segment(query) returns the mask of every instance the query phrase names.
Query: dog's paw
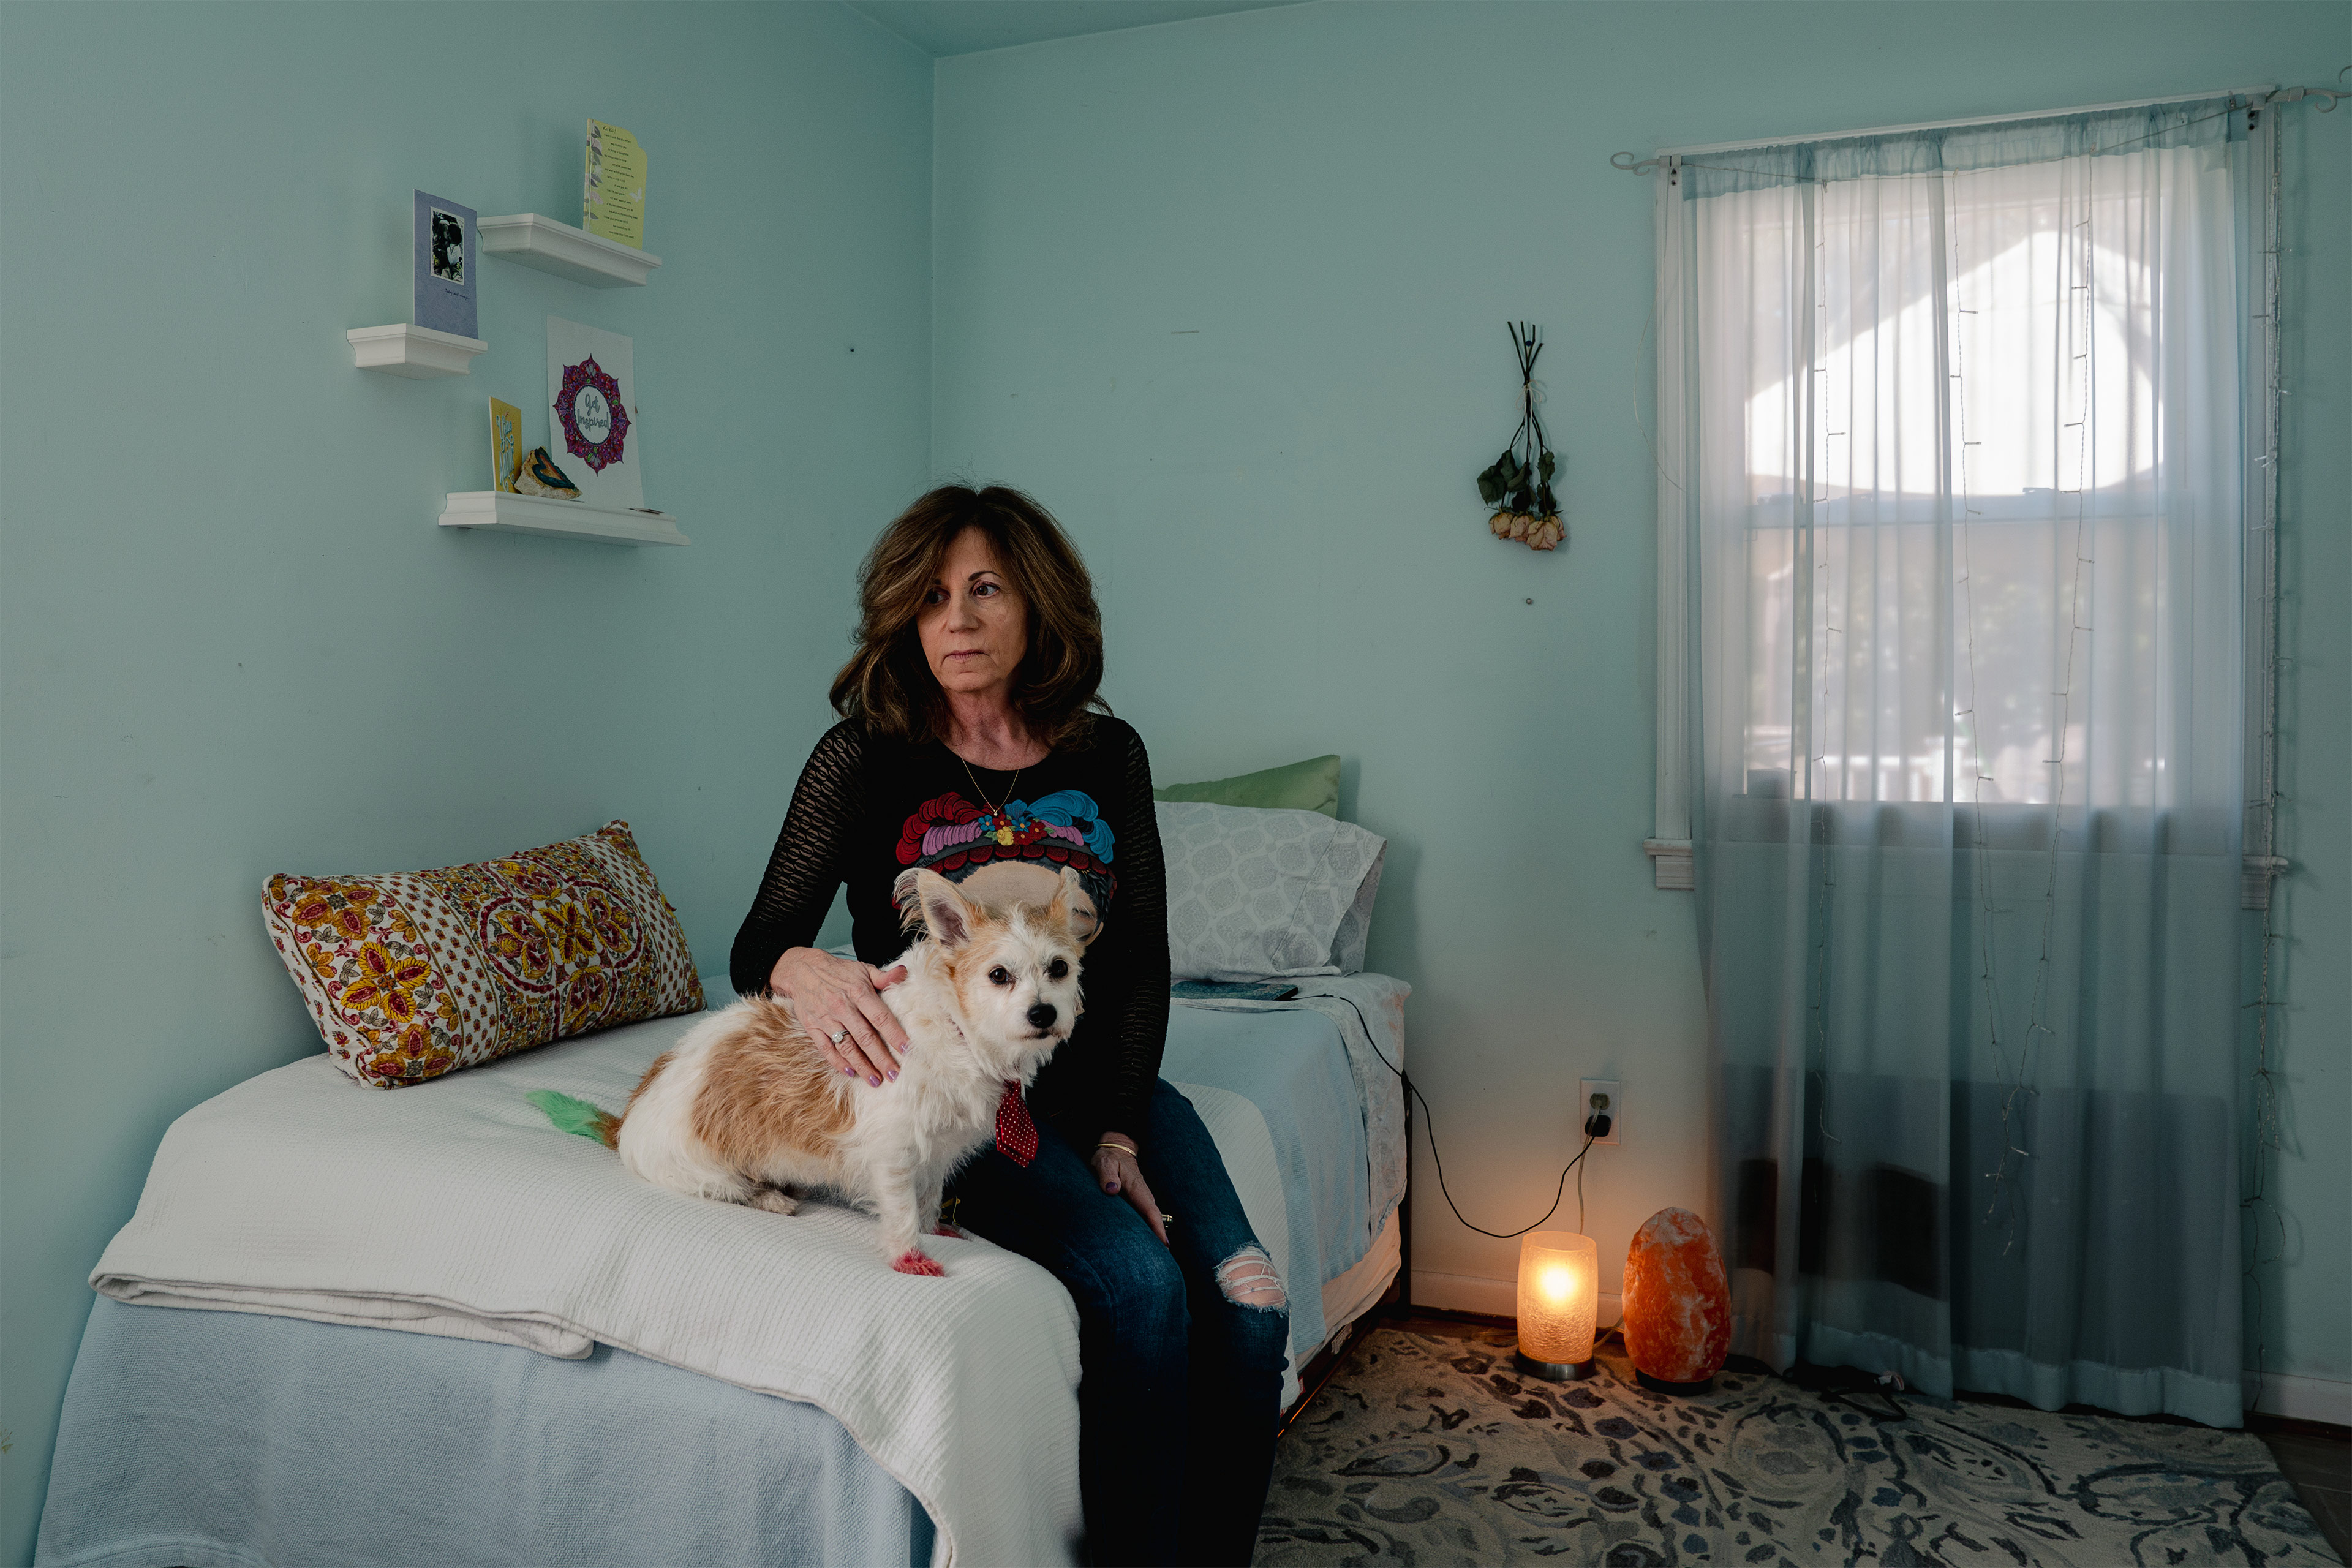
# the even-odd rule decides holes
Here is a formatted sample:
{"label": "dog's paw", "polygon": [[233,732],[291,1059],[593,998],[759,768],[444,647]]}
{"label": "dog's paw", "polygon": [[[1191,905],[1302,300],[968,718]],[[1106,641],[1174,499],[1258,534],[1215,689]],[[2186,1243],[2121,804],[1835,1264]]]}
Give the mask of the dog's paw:
{"label": "dog's paw", "polygon": [[759,1190],[747,1200],[748,1205],[768,1212],[787,1215],[796,1214],[800,1205],[800,1201],[780,1188],[769,1186]]}
{"label": "dog's paw", "polygon": [[908,1248],[891,1266],[894,1270],[904,1274],[929,1277],[944,1277],[946,1271],[940,1264],[917,1249]]}

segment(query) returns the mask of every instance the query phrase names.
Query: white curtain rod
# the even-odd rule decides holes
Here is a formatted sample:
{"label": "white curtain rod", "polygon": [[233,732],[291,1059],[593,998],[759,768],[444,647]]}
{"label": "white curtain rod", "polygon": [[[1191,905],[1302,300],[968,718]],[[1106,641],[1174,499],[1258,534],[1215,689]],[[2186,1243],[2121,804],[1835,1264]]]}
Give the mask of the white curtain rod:
{"label": "white curtain rod", "polygon": [[[1786,135],[1735,142],[1658,149],[1652,158],[1634,163],[1631,153],[1617,153],[1611,161],[1615,167],[1645,174],[1664,158],[1695,156],[1811,142],[1832,142],[1980,125],[1988,125],[2213,100],[2233,96],[2266,96],[2277,90],[2273,84],[2143,100],[1799,135]],[[2327,89],[2308,89],[2317,94]]]}

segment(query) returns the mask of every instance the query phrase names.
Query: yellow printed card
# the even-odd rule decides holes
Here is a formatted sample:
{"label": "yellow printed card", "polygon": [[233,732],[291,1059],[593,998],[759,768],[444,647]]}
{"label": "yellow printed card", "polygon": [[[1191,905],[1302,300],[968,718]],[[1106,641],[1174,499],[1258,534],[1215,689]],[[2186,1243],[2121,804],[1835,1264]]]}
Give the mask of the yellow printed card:
{"label": "yellow printed card", "polygon": [[516,406],[491,396],[488,402],[493,452],[494,490],[504,493],[515,493],[515,479],[522,459],[520,426],[521,415]]}
{"label": "yellow printed card", "polygon": [[646,159],[644,151],[631,133],[621,128],[590,119],[587,122],[583,227],[591,234],[642,250]]}

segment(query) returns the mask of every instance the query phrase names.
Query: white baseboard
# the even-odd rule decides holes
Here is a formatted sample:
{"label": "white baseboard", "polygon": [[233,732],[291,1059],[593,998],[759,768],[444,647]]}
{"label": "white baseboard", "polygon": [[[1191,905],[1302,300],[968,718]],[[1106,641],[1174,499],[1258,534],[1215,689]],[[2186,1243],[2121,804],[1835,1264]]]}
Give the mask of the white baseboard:
{"label": "white baseboard", "polygon": [[[2263,1374],[2256,1408],[2264,1414],[2352,1427],[2352,1382],[2275,1373]],[[1473,1312],[1507,1319],[1516,1316],[1516,1281],[1416,1269],[1411,1279],[1412,1304],[1437,1310]],[[1620,1297],[1604,1293],[1599,1302],[1599,1321],[1605,1326],[1617,1321],[1622,1311]]]}
{"label": "white baseboard", "polygon": [[[1416,1269],[1412,1273],[1412,1305],[1446,1310],[1473,1312],[1508,1319],[1516,1318],[1516,1282]],[[1598,1323],[1604,1328],[1617,1321],[1622,1310],[1620,1297],[1604,1292],[1598,1300]]]}
{"label": "white baseboard", "polygon": [[2263,1414],[2352,1427],[2352,1382],[2266,1373],[2261,1376],[2261,1390],[2255,1408]]}
{"label": "white baseboard", "polygon": [[1506,1318],[1516,1316],[1516,1282],[1415,1269],[1410,1280],[1413,1305],[1448,1310],[1476,1312]]}

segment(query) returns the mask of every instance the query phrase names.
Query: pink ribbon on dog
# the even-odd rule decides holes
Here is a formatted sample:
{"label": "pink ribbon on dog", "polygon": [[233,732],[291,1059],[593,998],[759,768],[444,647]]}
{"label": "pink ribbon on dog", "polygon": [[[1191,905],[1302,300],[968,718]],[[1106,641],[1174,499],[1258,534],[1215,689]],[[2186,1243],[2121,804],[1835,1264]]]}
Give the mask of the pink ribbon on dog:
{"label": "pink ribbon on dog", "polygon": [[996,1121],[995,1148],[1020,1167],[1026,1168],[1037,1153],[1040,1135],[1022,1097],[1021,1087],[1017,1080],[1005,1080],[1004,1091],[998,1108]]}

